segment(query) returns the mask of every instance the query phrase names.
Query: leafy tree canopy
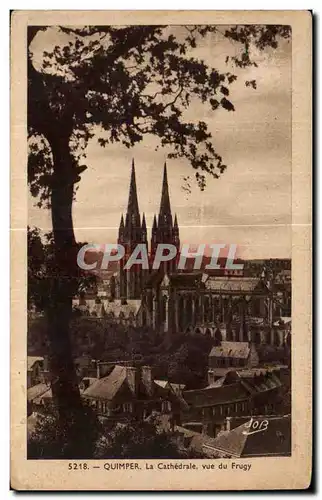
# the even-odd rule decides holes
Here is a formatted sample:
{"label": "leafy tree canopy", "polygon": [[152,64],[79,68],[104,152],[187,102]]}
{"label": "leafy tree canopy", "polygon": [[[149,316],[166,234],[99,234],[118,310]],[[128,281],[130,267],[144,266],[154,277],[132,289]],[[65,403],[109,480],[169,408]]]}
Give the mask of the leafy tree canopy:
{"label": "leafy tree canopy", "polygon": [[[177,435],[173,432],[163,430],[158,423],[157,418],[152,416],[145,420],[132,419],[122,424],[114,426],[107,436],[103,435],[100,442],[98,442],[97,451],[98,458],[123,459],[170,459],[193,458],[192,453],[188,456],[186,452],[178,448]],[[194,458],[201,458],[199,455]]]}
{"label": "leafy tree canopy", "polygon": [[[195,171],[196,179],[201,189],[205,187],[206,173],[216,178],[227,168],[220,154],[216,150],[213,139],[205,121],[188,121],[185,112],[196,99],[207,105],[214,111],[221,107],[229,111],[234,111],[230,88],[237,77],[233,69],[258,65],[252,57],[252,48],[262,51],[268,47],[276,49],[280,38],[289,38],[290,26],[261,25],[224,27],[214,26],[183,26],[177,29],[167,26],[92,26],[80,28],[59,27],[62,42],[51,50],[44,51],[41,60],[36,60],[33,54],[33,40],[39,31],[45,31],[47,27],[29,27],[29,91],[28,114],[30,140],[29,181],[32,195],[40,197],[40,203],[49,203],[49,196],[54,180],[52,174],[59,162],[60,154],[55,151],[59,142],[60,150],[69,148],[73,159],[66,180],[74,184],[80,180],[80,175],[86,167],[83,156],[88,140],[100,130],[99,143],[103,146],[118,142],[129,148],[142,140],[147,133],[159,139],[159,145],[169,147],[169,158],[186,157]],[[216,33],[236,44],[236,55],[226,57],[228,71],[221,72],[193,55],[195,50],[211,33]],[[247,86],[256,88],[256,80],[245,81]]]}
{"label": "leafy tree canopy", "polygon": [[[34,227],[32,228],[28,226],[27,231],[28,257],[28,309],[33,308],[38,312],[43,312],[53,300],[52,283],[54,277],[58,276],[57,267],[54,250],[55,249],[52,232],[42,234],[38,228]],[[74,276],[68,276],[68,283],[67,276],[60,277],[60,286],[67,286],[72,296],[94,287],[96,282],[95,276],[84,271],[76,266]],[[82,247],[83,243],[78,243],[75,252]]]}
{"label": "leafy tree canopy", "polygon": [[[78,416],[73,423],[69,422],[66,426],[59,417],[56,410],[48,408],[46,412],[33,414],[28,418],[35,418],[35,423],[32,427],[28,429],[28,458],[33,459],[52,459],[75,458],[92,458],[96,448],[96,444],[102,432],[102,427],[96,415],[89,406],[83,404]],[[70,437],[71,428],[73,433],[72,438],[73,445],[70,446]]]}

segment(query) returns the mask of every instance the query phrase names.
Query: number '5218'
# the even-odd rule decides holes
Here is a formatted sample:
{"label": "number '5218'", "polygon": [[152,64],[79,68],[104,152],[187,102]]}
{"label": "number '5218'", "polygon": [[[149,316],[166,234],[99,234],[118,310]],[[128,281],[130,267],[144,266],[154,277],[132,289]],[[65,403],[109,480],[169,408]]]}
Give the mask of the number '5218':
{"label": "number '5218'", "polygon": [[84,470],[88,469],[88,464],[86,463],[69,463],[68,465],[68,469],[71,470]]}

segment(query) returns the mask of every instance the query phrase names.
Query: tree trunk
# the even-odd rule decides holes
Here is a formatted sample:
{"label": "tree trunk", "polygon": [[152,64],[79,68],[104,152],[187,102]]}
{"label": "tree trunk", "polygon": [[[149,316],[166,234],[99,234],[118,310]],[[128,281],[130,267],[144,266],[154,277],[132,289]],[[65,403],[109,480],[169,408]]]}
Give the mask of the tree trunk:
{"label": "tree trunk", "polygon": [[71,458],[80,458],[84,456],[86,447],[82,406],[72,354],[69,326],[72,312],[72,299],[75,292],[73,284],[78,271],[76,261],[77,252],[72,219],[73,183],[72,179],[74,167],[67,138],[51,141],[54,168],[51,199],[52,224],[55,247],[55,257],[51,274],[51,289],[50,304],[47,311],[49,348],[49,363],[52,380],[52,387],[54,404],[58,411],[60,425],[64,442],[64,456]]}
{"label": "tree trunk", "polygon": [[[72,300],[75,290],[73,285],[78,274],[76,261],[77,251],[74,234],[72,216],[73,188],[75,176],[75,164],[70,152],[69,141],[73,126],[72,115],[65,112],[64,116],[57,120],[57,115],[50,109],[47,91],[41,73],[35,70],[29,52],[28,63],[28,129],[40,135],[44,135],[50,144],[53,157],[53,172],[51,188],[51,206],[55,253],[54,261],[47,271],[51,284],[49,303],[46,313],[48,323],[49,355],[49,365],[52,381],[53,400],[59,416],[59,422],[62,439],[62,455],[67,458],[88,458],[90,426],[87,420],[88,412],[83,411],[72,354],[69,327],[72,309]],[[44,27],[28,27],[28,49],[36,34]]]}

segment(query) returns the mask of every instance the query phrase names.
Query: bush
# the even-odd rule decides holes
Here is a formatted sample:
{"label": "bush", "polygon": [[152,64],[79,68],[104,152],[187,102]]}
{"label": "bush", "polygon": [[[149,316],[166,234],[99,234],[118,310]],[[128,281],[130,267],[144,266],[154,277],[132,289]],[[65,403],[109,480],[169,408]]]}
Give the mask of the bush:
{"label": "bush", "polygon": [[75,418],[75,423],[69,420],[66,426],[62,425],[55,410],[49,410],[45,413],[37,413],[35,428],[28,434],[27,451],[28,459],[62,459],[93,458],[97,440],[101,432],[101,426],[95,414],[89,406],[83,404],[81,420]]}
{"label": "bush", "polygon": [[186,458],[185,454],[178,449],[174,433],[169,433],[159,429],[156,420],[152,418],[148,420],[138,420],[134,419],[122,424],[117,424],[109,435],[102,439],[98,449],[96,458],[123,459],[173,459]]}

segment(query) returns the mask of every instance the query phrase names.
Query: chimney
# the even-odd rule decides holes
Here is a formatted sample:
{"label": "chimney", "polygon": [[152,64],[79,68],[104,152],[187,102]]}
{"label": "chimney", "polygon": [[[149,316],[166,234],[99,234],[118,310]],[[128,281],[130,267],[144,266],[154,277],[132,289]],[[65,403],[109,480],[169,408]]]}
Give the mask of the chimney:
{"label": "chimney", "polygon": [[51,375],[49,369],[49,360],[48,355],[44,355],[43,367],[41,371],[41,378],[43,383],[48,384],[50,383],[51,379]]}
{"label": "chimney", "polygon": [[257,367],[259,364],[259,357],[256,346],[252,341],[251,343],[249,343],[250,350],[248,359],[248,363],[247,363],[249,367],[254,368],[252,367]]}
{"label": "chimney", "polygon": [[89,380],[88,378],[84,378],[82,381],[82,383],[85,391],[89,386]]}
{"label": "chimney", "polygon": [[126,366],[126,376],[129,387],[134,396],[138,396],[139,388],[139,384],[138,371],[136,367],[132,366]]}
{"label": "chimney", "polygon": [[213,371],[212,370],[208,370],[208,385],[210,385],[214,384],[215,380],[215,375]]}
{"label": "chimney", "polygon": [[44,358],[43,365],[43,369],[44,371],[48,371],[49,369],[49,359],[47,354],[46,354],[42,357]]}
{"label": "chimney", "polygon": [[152,396],[152,395],[154,391],[154,385],[152,373],[152,367],[150,366],[142,366],[141,371],[141,378],[148,395]]}
{"label": "chimney", "polygon": [[100,363],[101,362],[97,361],[96,366],[96,375],[97,379],[101,378],[101,370]]}
{"label": "chimney", "polygon": [[224,430],[229,431],[231,430],[231,417],[226,417],[226,429]]}
{"label": "chimney", "polygon": [[99,379],[108,375],[111,371],[115,365],[113,364],[115,363],[101,361],[103,362],[97,361],[96,364],[96,377]]}

